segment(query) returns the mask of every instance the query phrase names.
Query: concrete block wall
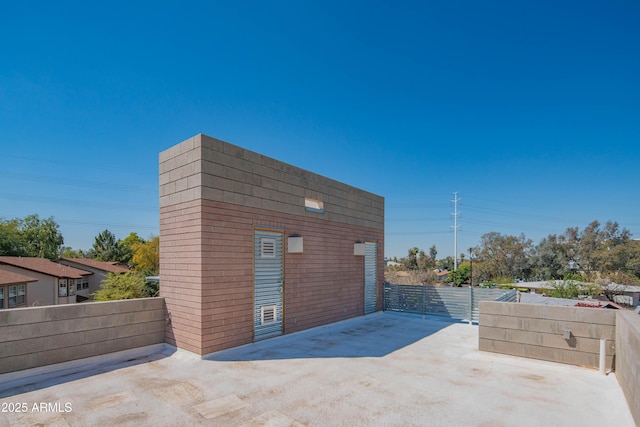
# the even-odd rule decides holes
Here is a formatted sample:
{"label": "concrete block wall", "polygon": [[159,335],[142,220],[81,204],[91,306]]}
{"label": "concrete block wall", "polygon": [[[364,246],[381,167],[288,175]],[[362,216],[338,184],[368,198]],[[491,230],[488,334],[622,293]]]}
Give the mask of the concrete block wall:
{"label": "concrete block wall", "polygon": [[[292,332],[363,314],[364,258],[353,255],[353,244],[358,241],[376,241],[378,245],[378,309],[382,308],[384,258],[384,198],[204,135],[199,135],[160,153],[160,193],[161,295],[165,297],[172,327],[167,328],[167,342],[199,354],[203,354],[251,342],[253,337],[253,235],[255,227],[284,229],[284,333]],[[304,240],[304,253],[287,254],[286,242],[290,235],[301,235]],[[320,200],[325,205],[323,214],[305,209],[305,198]]]}
{"label": "concrete block wall", "polygon": [[[611,369],[615,352],[616,326],[616,310],[590,308],[570,307],[483,301],[480,305],[479,330],[479,350],[494,352],[594,368],[599,368],[599,359],[600,339],[607,339],[607,353],[606,368]],[[571,330],[571,337],[568,341],[562,337],[565,329]]]}
{"label": "concrete block wall", "polygon": [[80,359],[164,342],[165,311],[163,298],[148,298],[142,299],[25,308],[6,310],[0,310],[0,374],[10,372]]}
{"label": "concrete block wall", "polygon": [[166,343],[200,354],[202,346],[202,245],[202,200],[195,200],[168,206],[161,207],[160,214],[160,294],[165,300],[170,323],[166,329]]}
{"label": "concrete block wall", "polygon": [[640,316],[634,312],[630,311],[617,311],[616,316],[616,352],[615,373],[619,383],[624,393],[631,412],[636,424],[640,426]]}
{"label": "concrete block wall", "polygon": [[310,216],[304,205],[304,197],[322,200],[326,208],[322,218],[327,222],[338,222],[379,229],[384,229],[384,199],[379,196],[331,179],[205,135],[199,134],[160,153],[160,206],[164,207],[202,199],[304,216]]}

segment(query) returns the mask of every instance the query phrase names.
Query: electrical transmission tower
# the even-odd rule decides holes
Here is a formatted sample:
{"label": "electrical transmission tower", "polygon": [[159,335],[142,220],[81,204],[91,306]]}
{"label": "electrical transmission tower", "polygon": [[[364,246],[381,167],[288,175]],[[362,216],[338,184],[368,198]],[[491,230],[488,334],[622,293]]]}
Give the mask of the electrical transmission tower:
{"label": "electrical transmission tower", "polygon": [[452,215],[454,220],[454,224],[452,228],[454,232],[454,271],[457,271],[458,266],[457,253],[457,231],[460,226],[457,223],[457,217],[462,212],[458,212],[457,206],[461,199],[457,197],[458,192],[454,192],[454,199],[450,201],[452,202],[454,207],[454,212],[450,215]]}

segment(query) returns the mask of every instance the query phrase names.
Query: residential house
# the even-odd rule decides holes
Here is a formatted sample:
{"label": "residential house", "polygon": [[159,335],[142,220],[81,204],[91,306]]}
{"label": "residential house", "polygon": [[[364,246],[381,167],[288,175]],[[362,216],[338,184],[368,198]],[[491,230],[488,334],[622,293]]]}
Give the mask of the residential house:
{"label": "residential house", "polygon": [[[76,295],[77,283],[81,283],[93,273],[56,263],[45,258],[0,256],[0,270],[6,272],[28,277],[35,280],[25,282],[24,295],[15,295],[20,301],[24,298],[25,306],[68,304],[77,302]],[[19,287],[17,291],[21,292],[23,288]]]}
{"label": "residential house", "polygon": [[94,274],[82,279],[81,283],[78,282],[76,292],[79,299],[89,299],[93,293],[100,289],[102,281],[106,279],[110,273],[126,273],[130,271],[129,267],[123,263],[98,261],[94,259],[76,258],[60,258],[57,262],[64,265],[83,270],[89,271]]}
{"label": "residential house", "polygon": [[[615,294],[613,298],[615,303],[634,307],[640,305],[640,286],[630,286],[612,283],[609,286],[610,289],[615,290]],[[551,280],[547,281],[520,282],[511,284],[509,285],[521,289],[527,289],[529,292],[539,294],[548,294],[556,286],[560,286],[564,284],[564,281],[560,280]],[[575,282],[581,286],[585,286],[589,283],[579,282]],[[604,301],[604,296],[601,297]]]}
{"label": "residential house", "polygon": [[26,292],[27,284],[38,280],[31,277],[7,271],[0,270],[0,309],[14,308],[26,306]]}
{"label": "residential house", "polygon": [[449,271],[447,270],[435,270],[436,277],[436,281],[441,283],[444,282],[448,281],[449,275]]}
{"label": "residential house", "polygon": [[519,293],[516,301],[520,303],[559,306],[582,307],[617,309],[625,309],[616,303],[605,300],[591,299],[572,299],[549,297],[534,293]]}
{"label": "residential house", "polygon": [[616,303],[630,306],[634,307],[640,305],[640,286],[622,285],[614,285],[614,288],[618,290],[619,294],[614,296],[613,298]]}

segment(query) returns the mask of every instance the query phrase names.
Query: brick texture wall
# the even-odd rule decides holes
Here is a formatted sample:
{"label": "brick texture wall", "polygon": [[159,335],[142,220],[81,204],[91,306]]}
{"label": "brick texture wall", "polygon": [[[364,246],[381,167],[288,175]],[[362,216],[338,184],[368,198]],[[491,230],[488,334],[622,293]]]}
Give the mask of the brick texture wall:
{"label": "brick texture wall", "polygon": [[[384,228],[384,198],[204,135],[198,135],[160,154],[161,295],[165,297],[172,324],[167,330],[167,342],[199,354],[203,354],[251,342],[253,338],[253,235],[255,227],[272,227],[284,230],[284,332],[288,333],[363,314],[364,258],[352,255],[355,241],[376,241],[378,245],[378,309],[382,308]],[[287,253],[287,236],[300,235],[304,240],[304,253]],[[324,213],[305,210],[305,197],[324,202]]]}
{"label": "brick texture wall", "polygon": [[194,352],[199,353],[202,346],[202,241],[201,200],[193,201],[161,208],[160,215],[160,226],[161,232],[160,247],[161,283],[160,281],[161,296],[165,297],[167,309],[171,323],[166,329],[166,343]]}

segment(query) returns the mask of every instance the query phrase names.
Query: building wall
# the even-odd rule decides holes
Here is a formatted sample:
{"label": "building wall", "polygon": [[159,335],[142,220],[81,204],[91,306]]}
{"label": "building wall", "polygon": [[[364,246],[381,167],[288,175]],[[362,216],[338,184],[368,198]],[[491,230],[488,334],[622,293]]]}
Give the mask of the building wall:
{"label": "building wall", "polygon": [[[615,350],[616,326],[616,310],[498,302],[480,302],[479,339],[479,350],[494,352],[594,368],[599,368],[599,359],[600,339],[607,339],[607,369],[611,369]],[[562,337],[564,329],[571,330],[571,339],[566,340]]]}
{"label": "building wall", "polygon": [[616,355],[615,370],[616,376],[624,393],[633,417],[637,425],[640,425],[640,316],[632,311],[618,311],[616,319]]}
{"label": "building wall", "polygon": [[0,311],[0,374],[84,358],[164,342],[164,332],[165,318],[164,301],[160,298],[142,299],[22,308]]}
{"label": "building wall", "polygon": [[[9,265],[1,265],[0,268],[6,271],[31,277],[38,280],[35,282],[31,282],[27,284],[26,296],[26,307],[34,306],[55,305],[59,303],[57,282],[57,278],[40,273],[27,270]],[[66,297],[62,300],[66,301]],[[67,302],[59,302],[63,303]]]}
{"label": "building wall", "polygon": [[624,292],[620,295],[613,296],[616,303],[629,305],[634,307],[640,305],[640,292]]}
{"label": "building wall", "polygon": [[92,299],[92,294],[100,289],[102,281],[107,279],[108,275],[106,271],[68,260],[64,259],[65,260],[57,260],[58,263],[82,270],[88,271],[94,273],[91,275],[85,277],[88,279],[89,288],[77,292],[77,294]]}
{"label": "building wall", "polygon": [[177,347],[201,354],[202,342],[202,243],[201,199],[160,208],[160,296],[165,298],[170,324],[166,329],[166,342]]}
{"label": "building wall", "polygon": [[[172,326],[167,331],[167,342],[200,354],[204,354],[253,341],[253,227],[275,228],[284,230],[284,332],[288,333],[363,314],[364,258],[352,255],[354,242],[376,241],[378,245],[378,309],[382,308],[384,228],[384,198],[204,135],[198,135],[160,154],[160,173],[161,295],[166,298]],[[287,238],[293,235],[303,236],[304,253],[287,253]],[[305,209],[305,197],[324,202],[324,213],[319,213]]]}
{"label": "building wall", "polygon": [[[26,292],[28,292],[28,283],[32,282],[27,282],[23,283],[15,283],[3,285],[0,285],[0,290],[4,299],[0,299],[0,309],[6,309],[13,308],[24,307],[28,306],[28,301],[26,297]],[[25,303],[14,307],[9,307],[9,289],[13,287],[18,287],[21,286],[25,286]]]}

